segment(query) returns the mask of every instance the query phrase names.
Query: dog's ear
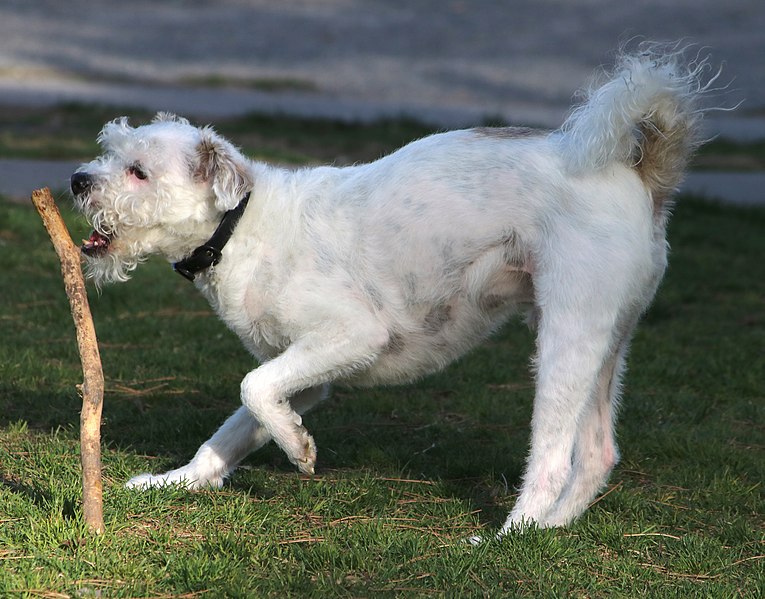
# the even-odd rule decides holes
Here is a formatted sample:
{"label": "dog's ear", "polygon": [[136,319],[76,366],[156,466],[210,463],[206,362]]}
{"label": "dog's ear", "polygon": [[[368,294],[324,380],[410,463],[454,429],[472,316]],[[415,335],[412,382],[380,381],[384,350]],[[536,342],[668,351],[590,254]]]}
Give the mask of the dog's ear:
{"label": "dog's ear", "polygon": [[177,123],[184,125],[188,125],[190,124],[188,120],[184,118],[169,112],[160,111],[156,113],[151,122],[154,123],[172,122]]}
{"label": "dog's ear", "polygon": [[251,190],[254,182],[247,161],[235,147],[208,127],[201,130],[201,139],[197,147],[196,163],[194,176],[197,181],[210,183],[216,198],[215,204],[218,209],[229,210],[236,207],[245,194]]}
{"label": "dog's ear", "polygon": [[129,124],[129,120],[127,116],[123,116],[106,123],[98,135],[97,142],[102,146],[106,145],[111,141],[113,144],[117,140],[126,137],[132,133],[133,129]]}

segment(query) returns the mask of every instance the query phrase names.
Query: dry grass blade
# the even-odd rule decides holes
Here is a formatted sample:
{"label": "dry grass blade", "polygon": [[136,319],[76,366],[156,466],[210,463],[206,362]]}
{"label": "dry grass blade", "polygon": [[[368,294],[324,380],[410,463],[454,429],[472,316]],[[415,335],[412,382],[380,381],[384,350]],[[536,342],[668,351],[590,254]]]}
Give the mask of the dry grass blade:
{"label": "dry grass blade", "polygon": [[286,539],[278,541],[276,545],[287,545],[305,543],[318,543],[326,540],[322,537],[299,537],[301,538]]}
{"label": "dry grass blade", "polygon": [[669,534],[656,532],[649,532],[645,533],[628,533],[623,535],[624,538],[635,537],[660,537],[669,538],[675,540],[681,540],[681,537]]}

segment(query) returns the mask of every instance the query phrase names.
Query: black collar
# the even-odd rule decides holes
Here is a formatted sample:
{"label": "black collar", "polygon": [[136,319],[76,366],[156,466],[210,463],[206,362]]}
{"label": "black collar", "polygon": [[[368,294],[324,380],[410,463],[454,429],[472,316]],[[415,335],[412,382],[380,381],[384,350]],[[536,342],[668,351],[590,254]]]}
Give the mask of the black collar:
{"label": "black collar", "polygon": [[197,273],[217,264],[222,256],[222,250],[231,237],[235,228],[245,209],[250,197],[249,191],[235,208],[226,212],[216,230],[207,242],[193,250],[190,256],[173,264],[174,270],[188,280],[193,281]]}

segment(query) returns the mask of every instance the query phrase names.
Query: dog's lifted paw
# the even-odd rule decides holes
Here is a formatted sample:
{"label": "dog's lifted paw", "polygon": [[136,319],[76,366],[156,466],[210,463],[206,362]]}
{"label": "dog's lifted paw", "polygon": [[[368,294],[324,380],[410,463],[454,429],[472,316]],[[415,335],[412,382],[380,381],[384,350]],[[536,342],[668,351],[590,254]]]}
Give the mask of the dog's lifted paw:
{"label": "dog's lifted paw", "polygon": [[304,474],[311,475],[315,474],[315,465],[317,457],[317,448],[314,439],[304,426],[298,426],[296,439],[291,452],[288,452],[288,456],[291,462],[296,465],[299,471]]}

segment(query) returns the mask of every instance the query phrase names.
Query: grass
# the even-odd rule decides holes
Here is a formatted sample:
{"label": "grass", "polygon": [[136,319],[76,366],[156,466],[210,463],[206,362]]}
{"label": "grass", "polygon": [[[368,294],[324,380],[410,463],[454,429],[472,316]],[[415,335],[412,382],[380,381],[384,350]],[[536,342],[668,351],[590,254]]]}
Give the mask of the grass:
{"label": "grass", "polygon": [[[221,491],[183,492],[172,488],[136,494],[121,487],[136,472],[162,470],[183,464],[236,406],[240,378],[254,365],[236,338],[221,325],[192,287],[160,261],[149,261],[130,282],[91,296],[107,382],[103,425],[106,535],[88,538],[79,511],[78,398],[75,386],[81,380],[72,324],[54,253],[34,209],[0,201],[0,249],[5,259],[0,292],[0,596],[18,597],[561,596],[757,597],[764,586],[765,364],[761,357],[765,339],[765,216],[764,210],[720,207],[684,198],[671,225],[672,259],[667,277],[633,344],[619,431],[623,457],[601,499],[576,523],[566,530],[534,531],[473,547],[461,542],[472,534],[492,535],[512,505],[527,446],[533,390],[527,367],[534,339],[524,327],[513,323],[488,343],[442,373],[412,386],[362,391],[337,389],[332,398],[304,420],[320,446],[317,477],[299,477],[281,453],[271,446],[251,456]],[[221,132],[237,129],[242,145],[293,154],[296,164],[331,159],[330,154],[363,161],[427,130],[399,122],[362,126],[255,118],[220,124]],[[101,125],[105,115],[71,107],[19,122],[42,135],[52,126],[51,142]],[[86,234],[86,224],[65,210],[73,236]]]}
{"label": "grass", "polygon": [[[373,160],[396,149],[407,142],[433,132],[432,128],[404,119],[386,120],[363,125],[336,121],[252,114],[248,116],[217,120],[214,127],[251,155],[261,159],[295,165],[328,162],[339,164]],[[154,113],[139,110],[75,104],[68,104],[53,108],[8,108],[0,112],[0,158],[11,158],[90,160],[99,152],[96,137],[104,123],[119,116],[128,116],[135,125],[148,122]]]}
{"label": "grass", "polygon": [[[434,128],[406,119],[395,119],[363,124],[328,120],[252,114],[245,116],[217,120],[214,127],[250,154],[261,159],[295,165],[326,163],[343,164],[373,160],[396,149],[408,141],[434,132]],[[148,123],[154,113],[135,109],[73,104],[66,104],[52,108],[5,108],[0,114],[0,158],[89,160],[98,153],[96,135],[105,122],[122,115],[129,116],[134,124]],[[765,142],[736,142],[724,139],[718,139],[704,145],[696,158],[693,168],[700,170],[756,171],[765,169]],[[247,84],[264,88],[300,88],[300,82],[266,80]],[[238,84],[235,80],[206,83],[221,85]],[[488,125],[504,125],[500,120],[486,120]]]}

